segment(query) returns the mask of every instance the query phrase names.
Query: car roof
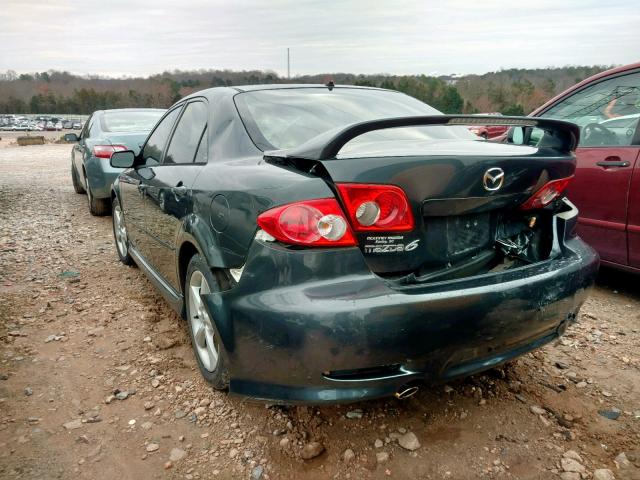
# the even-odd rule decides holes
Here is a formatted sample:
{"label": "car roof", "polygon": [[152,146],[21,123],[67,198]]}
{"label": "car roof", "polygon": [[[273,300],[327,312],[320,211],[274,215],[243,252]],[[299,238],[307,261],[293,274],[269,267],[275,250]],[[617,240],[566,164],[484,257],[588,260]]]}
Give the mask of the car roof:
{"label": "car roof", "polygon": [[[329,88],[324,84],[259,84],[257,85],[246,85],[223,87],[215,87],[197,91],[179,100],[176,104],[191,99],[201,97],[212,99],[221,96],[234,96],[239,93],[270,90],[292,89]],[[334,89],[348,89],[371,90],[376,90],[397,93],[401,93],[394,90],[383,89],[374,87],[349,85],[334,85]]]}
{"label": "car roof", "polygon": [[151,111],[155,111],[162,112],[166,111],[166,109],[160,108],[122,108],[118,109],[113,109],[97,110],[92,113],[96,114],[100,114],[116,112],[130,112]]}
{"label": "car roof", "polygon": [[[325,84],[264,84],[260,85],[250,85],[236,86],[230,87],[240,92],[267,90],[290,89],[319,88],[330,88]],[[333,85],[333,88],[365,89],[386,90],[378,88],[365,86],[345,85]]]}
{"label": "car roof", "polygon": [[640,62],[638,62],[606,70],[594,75],[570,87],[546,102],[541,106],[537,108],[529,115],[534,116],[546,110],[553,104],[557,102],[560,98],[564,97],[573,92],[581,89],[586,85],[601,79],[629,71],[640,69]]}

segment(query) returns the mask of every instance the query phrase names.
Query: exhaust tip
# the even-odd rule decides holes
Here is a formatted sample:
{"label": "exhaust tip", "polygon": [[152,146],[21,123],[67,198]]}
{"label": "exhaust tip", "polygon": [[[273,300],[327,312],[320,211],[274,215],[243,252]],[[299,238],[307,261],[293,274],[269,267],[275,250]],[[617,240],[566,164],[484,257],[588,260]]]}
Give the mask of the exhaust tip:
{"label": "exhaust tip", "polygon": [[406,399],[414,395],[418,392],[419,388],[420,387],[414,386],[410,386],[406,387],[403,387],[400,389],[395,393],[395,397],[398,399]]}

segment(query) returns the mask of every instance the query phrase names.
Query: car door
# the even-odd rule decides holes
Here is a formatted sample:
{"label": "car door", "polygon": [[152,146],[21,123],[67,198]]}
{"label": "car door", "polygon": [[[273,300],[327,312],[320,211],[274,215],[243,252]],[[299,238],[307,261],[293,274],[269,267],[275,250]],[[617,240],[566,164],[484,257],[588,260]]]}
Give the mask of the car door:
{"label": "car door", "polygon": [[[571,121],[581,126],[581,141],[576,151],[577,165],[575,176],[567,191],[568,198],[575,203],[579,210],[578,234],[597,250],[603,261],[623,265],[629,265],[629,254],[627,229],[628,203],[632,177],[639,153],[638,136],[638,120],[640,116],[640,71],[634,71],[595,81],[559,100],[539,116]],[[620,128],[622,122],[627,128]]]}
{"label": "car door", "polygon": [[[628,248],[629,264],[631,267],[640,269],[640,152],[637,158],[632,177],[629,197],[628,216],[628,225],[627,229],[628,235]],[[637,128],[636,137],[640,142],[640,127]]]}
{"label": "car door", "polygon": [[91,114],[80,134],[78,142],[73,146],[72,153],[72,162],[81,183],[84,183],[84,174],[83,170],[84,156],[84,149],[86,144],[86,140],[89,136],[90,127],[92,126],[95,114]]}
{"label": "car door", "polygon": [[206,135],[208,105],[204,100],[198,99],[186,104],[165,151],[161,164],[151,167],[153,174],[147,184],[144,225],[150,236],[149,259],[156,271],[178,292],[180,287],[178,278],[176,240],[181,228],[183,218],[191,211],[191,187],[206,161],[207,140]]}
{"label": "car door", "polygon": [[144,208],[146,201],[146,191],[154,173],[153,167],[160,164],[167,142],[176,120],[182,108],[181,104],[169,111],[158,123],[148,138],[136,161],[136,167],[125,171],[119,178],[119,184],[120,198],[127,228],[128,238],[132,246],[138,254],[146,258],[150,255],[149,248],[151,244],[150,237],[143,224],[144,214]]}

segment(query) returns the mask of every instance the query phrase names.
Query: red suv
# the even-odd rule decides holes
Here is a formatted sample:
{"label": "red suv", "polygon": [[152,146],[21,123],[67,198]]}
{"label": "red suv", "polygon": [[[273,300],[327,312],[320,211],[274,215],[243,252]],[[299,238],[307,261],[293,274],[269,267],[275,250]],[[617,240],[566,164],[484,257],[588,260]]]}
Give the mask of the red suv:
{"label": "red suv", "polygon": [[581,128],[581,139],[576,151],[577,167],[574,179],[567,191],[567,195],[579,208],[578,234],[599,252],[603,264],[640,273],[640,163],[638,159],[640,151],[640,62],[606,71],[586,79],[557,96],[533,112],[530,116],[566,120],[578,124]]}

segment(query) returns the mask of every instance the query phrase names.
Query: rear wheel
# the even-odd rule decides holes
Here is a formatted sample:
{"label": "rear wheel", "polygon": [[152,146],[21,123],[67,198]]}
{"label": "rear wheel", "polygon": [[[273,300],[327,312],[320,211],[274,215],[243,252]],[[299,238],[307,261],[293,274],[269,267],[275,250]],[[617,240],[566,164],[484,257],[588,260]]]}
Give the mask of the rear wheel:
{"label": "rear wheel", "polygon": [[85,178],[85,190],[86,190],[90,213],[95,216],[102,216],[107,215],[110,211],[110,206],[109,199],[101,199],[95,198],[92,192],[87,178],[85,173],[84,180]]}
{"label": "rear wheel", "polygon": [[188,265],[185,283],[185,298],[187,318],[193,348],[198,366],[203,376],[215,389],[222,390],[227,389],[229,385],[226,354],[214,322],[207,310],[201,295],[217,291],[218,284],[205,261],[200,255],[196,254],[192,258]]}
{"label": "rear wheel", "polygon": [[117,197],[113,201],[113,212],[112,221],[114,237],[118,254],[120,261],[126,265],[133,265],[134,263],[132,258],[129,253],[129,242],[123,213]]}
{"label": "rear wheel", "polygon": [[71,173],[73,186],[76,193],[81,194],[85,193],[85,190],[80,181],[77,174],[76,170],[72,162],[71,167]]}

